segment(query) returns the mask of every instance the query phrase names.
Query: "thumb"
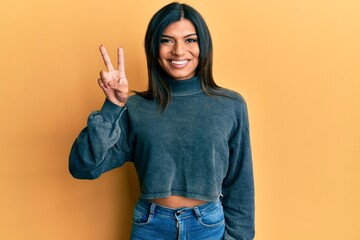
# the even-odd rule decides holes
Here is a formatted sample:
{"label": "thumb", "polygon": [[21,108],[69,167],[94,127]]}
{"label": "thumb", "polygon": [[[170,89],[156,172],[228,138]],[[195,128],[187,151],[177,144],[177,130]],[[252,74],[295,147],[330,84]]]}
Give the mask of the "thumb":
{"label": "thumb", "polygon": [[107,84],[113,89],[116,89],[118,85],[119,84],[115,81],[111,81]]}

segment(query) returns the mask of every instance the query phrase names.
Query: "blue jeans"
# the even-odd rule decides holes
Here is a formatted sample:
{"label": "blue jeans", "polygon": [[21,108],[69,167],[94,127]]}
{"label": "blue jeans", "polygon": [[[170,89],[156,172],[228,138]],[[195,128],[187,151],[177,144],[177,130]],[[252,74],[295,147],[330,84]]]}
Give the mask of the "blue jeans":
{"label": "blue jeans", "polygon": [[148,201],[141,198],[137,203],[134,209],[132,224],[131,240],[215,240],[221,240],[224,238],[225,224],[223,209],[220,201],[214,202],[210,202],[191,208],[184,208],[174,209],[165,207]]}

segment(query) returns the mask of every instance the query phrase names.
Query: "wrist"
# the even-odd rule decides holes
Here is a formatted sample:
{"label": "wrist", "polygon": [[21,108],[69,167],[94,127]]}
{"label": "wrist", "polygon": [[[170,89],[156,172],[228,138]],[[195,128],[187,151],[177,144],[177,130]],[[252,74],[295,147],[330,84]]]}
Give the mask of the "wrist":
{"label": "wrist", "polygon": [[125,102],[118,102],[118,104],[117,105],[121,107],[124,107],[125,106]]}
{"label": "wrist", "polygon": [[108,98],[106,99],[115,105],[122,107],[126,106],[125,105],[125,102],[122,102],[116,99],[117,100],[113,100]]}

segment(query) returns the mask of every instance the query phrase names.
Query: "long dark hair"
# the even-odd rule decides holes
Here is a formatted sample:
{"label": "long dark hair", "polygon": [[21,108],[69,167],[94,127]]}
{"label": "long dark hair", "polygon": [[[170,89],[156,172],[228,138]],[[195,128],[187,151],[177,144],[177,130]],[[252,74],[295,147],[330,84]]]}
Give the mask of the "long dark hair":
{"label": "long dark hair", "polygon": [[148,25],[145,37],[145,51],[147,60],[148,76],[148,88],[145,92],[136,92],[145,98],[157,100],[161,109],[164,111],[169,102],[171,97],[170,88],[166,80],[167,75],[159,64],[159,48],[161,36],[165,28],[172,23],[179,21],[183,18],[191,21],[194,25],[198,36],[198,40],[200,51],[199,60],[199,64],[196,70],[196,74],[199,78],[203,90],[207,95],[216,94],[216,90],[220,88],[215,82],[213,78],[212,70],[213,52],[211,35],[207,26],[203,18],[197,10],[186,4],[181,4],[177,2],[173,2],[163,7],[153,16]]}

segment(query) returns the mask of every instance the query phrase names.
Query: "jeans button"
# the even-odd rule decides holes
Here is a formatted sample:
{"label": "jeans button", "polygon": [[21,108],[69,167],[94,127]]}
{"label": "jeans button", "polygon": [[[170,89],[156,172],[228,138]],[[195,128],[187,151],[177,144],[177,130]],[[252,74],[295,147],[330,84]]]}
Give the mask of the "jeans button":
{"label": "jeans button", "polygon": [[177,212],[176,213],[177,217],[178,216],[185,213],[186,212],[179,211]]}

